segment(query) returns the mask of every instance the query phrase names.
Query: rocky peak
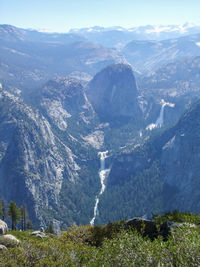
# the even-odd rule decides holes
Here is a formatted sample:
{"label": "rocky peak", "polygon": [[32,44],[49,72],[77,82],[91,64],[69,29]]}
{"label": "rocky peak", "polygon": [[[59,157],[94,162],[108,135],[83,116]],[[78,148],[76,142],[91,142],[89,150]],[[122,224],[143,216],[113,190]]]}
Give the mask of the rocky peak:
{"label": "rocky peak", "polygon": [[66,130],[68,122],[68,119],[75,115],[79,116],[81,113],[84,117],[84,113],[91,109],[90,104],[89,104],[84,91],[82,81],[74,78],[64,77],[58,77],[54,79],[49,81],[48,81],[41,91],[41,95],[40,102],[41,106],[45,109],[48,116],[60,130]]}
{"label": "rocky peak", "polygon": [[17,41],[22,40],[24,39],[24,35],[25,31],[19,28],[17,28],[11,25],[6,25],[7,24],[3,25],[0,25],[0,39],[3,39],[5,41]]}
{"label": "rocky peak", "polygon": [[128,119],[135,117],[141,116],[141,112],[139,107],[137,98],[138,94],[135,78],[132,69],[130,65],[122,64],[114,64],[108,66],[98,73],[97,73],[93,79],[89,84],[87,91],[87,95],[89,100],[100,117],[104,121],[109,121],[117,119],[122,121]]}

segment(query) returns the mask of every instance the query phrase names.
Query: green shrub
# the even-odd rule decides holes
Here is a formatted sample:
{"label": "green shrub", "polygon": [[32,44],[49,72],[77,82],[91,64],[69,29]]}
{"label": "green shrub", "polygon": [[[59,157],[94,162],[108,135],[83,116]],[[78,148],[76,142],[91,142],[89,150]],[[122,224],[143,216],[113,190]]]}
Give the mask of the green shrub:
{"label": "green shrub", "polygon": [[195,214],[188,212],[180,212],[176,210],[173,211],[169,212],[168,212],[162,215],[153,215],[153,220],[156,222],[161,224],[162,223],[167,221],[171,221],[180,223],[185,222],[193,224],[200,224],[200,217],[199,215],[195,213]]}
{"label": "green shrub", "polygon": [[[89,225],[77,227],[73,225],[68,231],[63,232],[61,236],[48,235],[49,238],[41,239],[31,236],[29,231],[21,232],[15,231],[14,235],[21,241],[20,246],[0,251],[0,267],[19,267],[23,266],[30,267],[40,267],[44,266],[48,267],[71,266],[107,266],[112,267],[125,266],[166,267],[173,267],[200,266],[200,238],[198,229],[191,228],[187,225],[180,228],[176,228],[165,243],[161,236],[152,241],[146,237],[144,238],[139,234],[123,228],[123,223],[113,223],[103,226],[94,226]],[[188,214],[179,214],[178,219],[182,218],[186,216],[188,221],[193,223],[196,216]],[[168,214],[165,219],[169,219]]]}

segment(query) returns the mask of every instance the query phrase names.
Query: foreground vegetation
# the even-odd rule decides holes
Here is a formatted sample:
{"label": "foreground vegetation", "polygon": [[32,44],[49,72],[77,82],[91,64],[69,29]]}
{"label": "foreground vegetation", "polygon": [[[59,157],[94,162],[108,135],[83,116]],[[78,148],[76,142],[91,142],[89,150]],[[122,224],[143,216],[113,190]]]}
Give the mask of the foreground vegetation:
{"label": "foreground vegetation", "polygon": [[[21,242],[20,246],[0,251],[0,266],[46,266],[50,267],[63,266],[155,266],[200,266],[200,234],[198,228],[191,228],[189,224],[182,227],[178,227],[172,232],[167,241],[163,241],[162,237],[160,236],[152,241],[147,237],[142,237],[142,235],[134,231],[128,230],[123,227],[123,222],[118,223],[111,223],[105,226],[97,226],[93,227],[89,225],[77,227],[73,226],[59,236],[49,234],[48,237],[41,239],[31,236],[29,231],[20,232],[18,231],[11,231]],[[169,219],[180,222],[182,221],[199,224],[200,217],[192,214],[174,212],[163,216],[155,216],[155,221],[157,220],[159,228],[159,221],[164,221]]]}

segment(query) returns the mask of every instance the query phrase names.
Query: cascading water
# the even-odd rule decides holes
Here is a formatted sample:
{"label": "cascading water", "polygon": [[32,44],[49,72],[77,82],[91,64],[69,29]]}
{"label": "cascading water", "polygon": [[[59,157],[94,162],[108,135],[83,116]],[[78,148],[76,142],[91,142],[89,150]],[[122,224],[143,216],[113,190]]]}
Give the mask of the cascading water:
{"label": "cascading water", "polygon": [[107,157],[108,150],[104,152],[99,152],[98,154],[100,157],[100,166],[99,175],[101,183],[101,188],[100,192],[96,198],[94,209],[94,216],[90,222],[91,225],[94,225],[95,220],[97,215],[98,215],[98,207],[100,194],[101,196],[105,190],[106,186],[105,185],[105,180],[108,176],[110,171],[110,169],[105,169],[105,160]]}
{"label": "cascading water", "polygon": [[162,127],[164,119],[164,109],[165,105],[164,103],[161,107],[160,113],[158,119],[157,117],[156,124],[155,122],[156,127]]}
{"label": "cascading water", "polygon": [[168,106],[172,108],[176,105],[175,104],[167,102],[165,102],[162,98],[161,101],[161,108],[159,116],[156,121],[156,122],[151,124],[146,127],[146,130],[152,130],[154,128],[162,127],[164,123],[164,110],[165,106]]}

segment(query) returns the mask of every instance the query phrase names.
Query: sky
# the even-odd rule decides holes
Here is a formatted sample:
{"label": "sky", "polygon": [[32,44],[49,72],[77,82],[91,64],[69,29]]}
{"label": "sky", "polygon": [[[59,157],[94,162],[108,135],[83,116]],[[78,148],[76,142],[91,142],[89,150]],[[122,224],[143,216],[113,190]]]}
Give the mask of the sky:
{"label": "sky", "polygon": [[66,32],[72,28],[80,28],[96,26],[110,27],[113,26],[121,26],[127,28],[138,26],[151,25],[166,25],[190,23],[200,25],[200,0],[0,0],[0,24],[8,24],[23,28],[43,29],[58,32]]}

